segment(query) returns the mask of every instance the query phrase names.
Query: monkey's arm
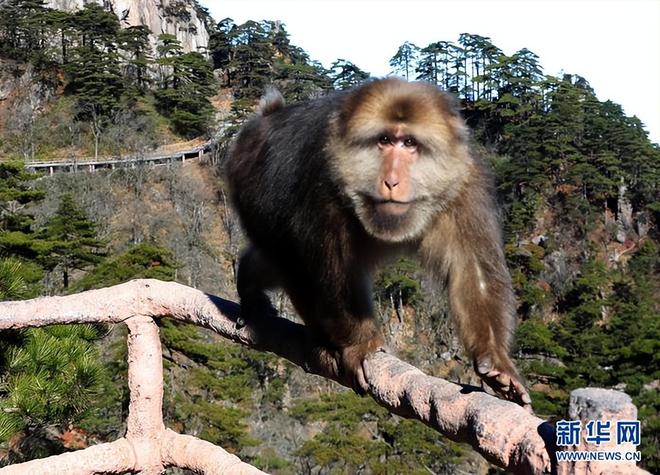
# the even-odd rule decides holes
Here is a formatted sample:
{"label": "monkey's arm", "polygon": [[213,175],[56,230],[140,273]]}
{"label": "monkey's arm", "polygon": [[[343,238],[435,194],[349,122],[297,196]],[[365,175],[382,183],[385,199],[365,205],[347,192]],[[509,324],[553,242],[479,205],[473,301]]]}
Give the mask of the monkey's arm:
{"label": "monkey's arm", "polygon": [[474,368],[483,380],[499,395],[531,410],[531,400],[509,355],[515,324],[515,301],[501,245],[499,226],[494,215],[494,205],[484,186],[470,186],[457,200],[435,223],[435,227],[424,240],[421,248],[422,258],[437,276],[446,281],[451,311],[460,335],[466,349],[473,359]]}

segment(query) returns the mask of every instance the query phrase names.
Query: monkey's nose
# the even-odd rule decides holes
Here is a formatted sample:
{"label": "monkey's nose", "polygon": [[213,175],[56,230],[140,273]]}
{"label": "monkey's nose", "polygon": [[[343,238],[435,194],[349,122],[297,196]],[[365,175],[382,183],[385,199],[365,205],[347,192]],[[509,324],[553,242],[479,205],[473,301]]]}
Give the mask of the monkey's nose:
{"label": "monkey's nose", "polygon": [[399,184],[399,183],[398,179],[392,178],[387,178],[389,179],[385,179],[384,182],[386,186],[389,190],[391,190]]}

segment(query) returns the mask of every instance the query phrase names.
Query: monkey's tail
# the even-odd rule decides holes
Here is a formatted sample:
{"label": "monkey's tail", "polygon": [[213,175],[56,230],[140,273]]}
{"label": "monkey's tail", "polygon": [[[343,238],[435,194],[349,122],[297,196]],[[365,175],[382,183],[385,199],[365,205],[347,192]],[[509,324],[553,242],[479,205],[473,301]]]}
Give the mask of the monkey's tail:
{"label": "monkey's tail", "polygon": [[276,88],[272,86],[268,86],[258,105],[256,110],[257,114],[262,116],[266,116],[275,112],[285,106],[285,101],[283,96]]}

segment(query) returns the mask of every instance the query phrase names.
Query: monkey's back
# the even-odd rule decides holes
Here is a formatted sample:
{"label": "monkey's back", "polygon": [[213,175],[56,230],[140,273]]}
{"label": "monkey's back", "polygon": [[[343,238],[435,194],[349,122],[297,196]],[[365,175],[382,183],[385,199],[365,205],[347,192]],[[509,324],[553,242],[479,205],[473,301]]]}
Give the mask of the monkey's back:
{"label": "monkey's back", "polygon": [[[328,139],[328,119],[341,103],[341,93],[304,103],[287,106],[263,116],[256,116],[244,126],[233,145],[225,169],[233,202],[249,239],[272,259],[294,267],[296,262],[304,262],[309,265],[321,265],[322,247],[341,242],[346,229],[356,225],[344,212],[349,206],[336,184],[337,180],[333,178],[328,155],[324,149]],[[332,236],[327,235],[327,229],[332,229]]]}

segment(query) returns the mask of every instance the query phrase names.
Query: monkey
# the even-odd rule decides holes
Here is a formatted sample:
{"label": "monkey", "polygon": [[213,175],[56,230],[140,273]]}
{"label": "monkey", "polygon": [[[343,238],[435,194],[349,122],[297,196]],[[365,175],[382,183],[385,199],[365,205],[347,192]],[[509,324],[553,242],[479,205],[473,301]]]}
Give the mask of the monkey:
{"label": "monkey", "polygon": [[310,101],[287,105],[277,89],[269,89],[259,103],[256,114],[243,125],[232,144],[224,167],[230,196],[250,244],[240,259],[236,278],[243,322],[256,324],[276,312],[264,291],[282,287],[304,322],[311,350],[331,355],[339,378],[361,394],[367,390],[364,358],[384,347],[384,339],[375,317],[372,295],[372,277],[378,265],[397,255],[415,256],[437,283],[447,289],[450,312],[477,374],[496,394],[531,410],[531,400],[509,355],[515,323],[515,300],[504,256],[492,180],[486,166],[470,151],[468,131],[452,98],[431,83],[411,82],[392,77],[372,80],[348,91],[338,91]]}

